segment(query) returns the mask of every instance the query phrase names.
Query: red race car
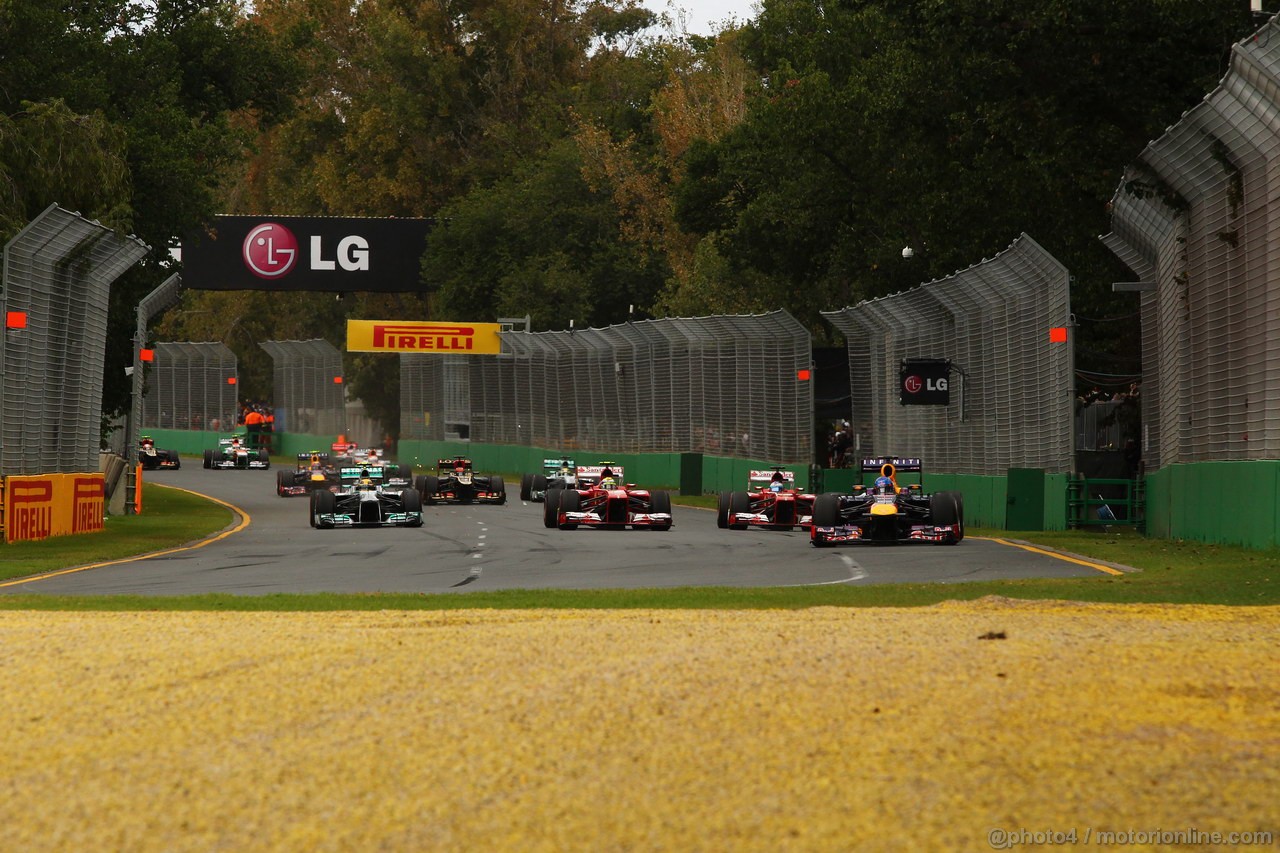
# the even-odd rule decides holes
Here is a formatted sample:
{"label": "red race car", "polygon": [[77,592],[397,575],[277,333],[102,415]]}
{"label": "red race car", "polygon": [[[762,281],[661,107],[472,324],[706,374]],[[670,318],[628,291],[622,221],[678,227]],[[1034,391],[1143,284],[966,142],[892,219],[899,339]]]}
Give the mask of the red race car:
{"label": "red race car", "polygon": [[620,530],[629,526],[633,529],[669,530],[673,523],[670,496],[667,492],[643,490],[623,481],[623,469],[611,462],[595,466],[577,466],[577,488],[554,488],[547,491],[544,506],[544,526],[570,531],[581,525]]}
{"label": "red race car", "polygon": [[720,528],[744,530],[752,526],[758,526],[774,529],[791,529],[798,526],[804,529],[811,528],[815,495],[795,489],[795,473],[778,467],[769,470],[753,470],[749,472],[748,491],[720,492],[718,503],[717,523]]}

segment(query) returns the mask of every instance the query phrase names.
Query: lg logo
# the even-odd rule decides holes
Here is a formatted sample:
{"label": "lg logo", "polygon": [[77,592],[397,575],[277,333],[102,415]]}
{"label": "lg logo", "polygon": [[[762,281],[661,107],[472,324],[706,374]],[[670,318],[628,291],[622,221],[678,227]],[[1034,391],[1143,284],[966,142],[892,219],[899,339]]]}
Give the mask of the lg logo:
{"label": "lg logo", "polygon": [[912,394],[918,393],[922,390],[935,391],[944,391],[948,390],[948,380],[945,378],[930,378],[927,380],[922,380],[918,375],[909,375],[903,381],[903,387],[906,392]]}
{"label": "lg logo", "polygon": [[[246,267],[257,277],[270,280],[278,280],[294,269],[300,255],[298,240],[288,228],[276,223],[265,223],[252,229],[244,241],[242,253]],[[365,238],[355,235],[348,236],[339,241],[335,258],[325,259],[323,248],[323,237],[313,234],[310,239],[309,268],[314,271],[331,271],[340,266],[344,271],[367,271],[369,267],[369,243]]]}

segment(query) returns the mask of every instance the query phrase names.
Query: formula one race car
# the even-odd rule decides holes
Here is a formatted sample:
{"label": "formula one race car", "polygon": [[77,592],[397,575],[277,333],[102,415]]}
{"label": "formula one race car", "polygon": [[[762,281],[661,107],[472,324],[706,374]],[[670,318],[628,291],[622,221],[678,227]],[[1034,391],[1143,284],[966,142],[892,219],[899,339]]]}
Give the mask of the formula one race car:
{"label": "formula one race car", "polygon": [[424,504],[451,501],[466,504],[475,502],[501,504],[506,502],[505,484],[502,477],[497,475],[478,475],[473,472],[471,460],[463,457],[438,459],[436,475],[419,475],[414,482],[415,487],[422,497]]}
{"label": "formula one race car", "polygon": [[205,449],[204,454],[204,469],[270,469],[269,456],[265,451],[249,447],[243,436],[237,434],[229,438],[220,439],[218,450]]}
{"label": "formula one race car", "polygon": [[553,488],[546,493],[544,508],[544,527],[575,530],[580,524],[608,529],[621,530],[628,526],[636,529],[669,530],[673,523],[670,496],[667,492],[642,490],[622,481],[623,468],[604,462],[601,466],[577,466],[577,487],[565,489]]}
{"label": "formula one race car", "polygon": [[303,495],[319,489],[331,491],[339,487],[340,481],[337,468],[332,464],[328,453],[319,451],[297,454],[297,464],[294,470],[280,470],[277,474],[277,494],[282,497]]}
{"label": "formula one race car", "polygon": [[719,495],[717,521],[718,527],[740,530],[753,526],[761,526],[776,529],[791,529],[796,526],[807,529],[811,526],[815,495],[801,492],[794,488],[795,473],[776,466],[773,470],[753,470],[749,472],[748,491],[724,492]]}
{"label": "formula one race car", "polygon": [[331,529],[337,527],[422,527],[423,521],[421,497],[415,489],[389,487],[383,481],[385,474],[381,469],[371,466],[339,468],[340,484],[335,492],[319,490],[312,491],[309,513],[311,526],[320,529]]}
{"label": "formula one race car", "polygon": [[156,448],[153,437],[144,435],[140,439],[139,443],[138,460],[144,470],[152,470],[164,468],[179,469],[182,465],[177,451]]}
{"label": "formula one race car", "polygon": [[521,487],[521,500],[537,502],[545,501],[546,492],[552,488],[575,488],[577,484],[576,466],[574,460],[569,458],[546,458],[543,462],[543,474],[528,473],[523,476]]}
{"label": "formula one race car", "polygon": [[959,543],[964,537],[962,496],[957,492],[946,491],[925,495],[919,482],[901,486],[897,482],[897,473],[915,472],[922,476],[922,462],[916,458],[875,458],[862,460],[861,473],[879,472],[872,487],[857,485],[851,495],[822,494],[815,498],[810,544],[818,548],[847,542],[864,543],[930,543],[952,545]]}

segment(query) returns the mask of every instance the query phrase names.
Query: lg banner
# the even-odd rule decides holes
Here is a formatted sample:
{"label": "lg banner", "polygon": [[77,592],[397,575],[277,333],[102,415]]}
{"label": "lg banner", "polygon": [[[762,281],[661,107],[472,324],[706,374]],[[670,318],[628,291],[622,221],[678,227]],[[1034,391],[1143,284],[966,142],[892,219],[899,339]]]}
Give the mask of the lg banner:
{"label": "lg banner", "polygon": [[358,291],[399,292],[421,290],[420,265],[431,224],[430,219],[384,219],[336,217],[218,216],[208,230],[187,234],[182,244],[183,282],[188,288],[221,290]]}
{"label": "lg banner", "polygon": [[905,359],[901,362],[900,381],[900,404],[905,405],[948,405],[950,401],[949,394],[949,376],[951,368],[951,361],[944,359]]}
{"label": "lg banner", "polygon": [[52,536],[101,531],[104,527],[105,505],[104,475],[98,474],[56,474],[6,477],[4,481],[5,519],[5,538],[7,542],[40,540]]}
{"label": "lg banner", "polygon": [[447,323],[441,322],[348,320],[346,349],[351,352],[403,352],[431,354],[497,354],[501,353],[500,325],[495,323]]}

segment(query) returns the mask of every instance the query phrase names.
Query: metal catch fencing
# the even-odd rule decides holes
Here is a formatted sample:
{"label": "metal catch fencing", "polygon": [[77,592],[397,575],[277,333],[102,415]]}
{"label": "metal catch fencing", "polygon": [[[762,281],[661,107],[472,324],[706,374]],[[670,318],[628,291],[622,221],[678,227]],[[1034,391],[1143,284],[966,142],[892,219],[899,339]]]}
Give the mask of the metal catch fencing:
{"label": "metal catch fencing", "polygon": [[[837,311],[821,313],[846,336],[849,356],[854,455],[865,457],[889,455],[921,457],[930,469],[951,473],[982,474],[1014,468],[1038,468],[1053,472],[1072,471],[1073,390],[1070,341],[1051,342],[1050,329],[1070,327],[1070,279],[1067,269],[1025,233],[1002,253],[953,275],[892,296],[871,300]],[[900,370],[903,359],[950,359],[952,368],[949,405],[900,405]]]}
{"label": "metal catch fencing", "polygon": [[219,342],[160,342],[154,346],[154,359],[146,381],[147,389],[143,399],[143,429],[204,430],[230,432],[236,428],[238,411],[237,376],[238,363],[235,355],[226,345]]}
{"label": "metal catch fencing", "polygon": [[1280,458],[1280,393],[1274,378],[1280,374],[1280,255],[1274,212],[1280,199],[1280,24],[1274,19],[1233,48],[1230,67],[1218,87],[1130,163],[1111,202],[1111,232],[1100,239],[1136,274],[1141,293],[1143,457],[1147,471],[1175,463]]}
{"label": "metal catch fencing", "polygon": [[812,458],[813,414],[811,382],[799,376],[811,368],[812,350],[809,332],[785,310],[765,314],[652,320],[594,329],[539,333],[504,331],[502,356],[436,356],[405,354],[401,356],[402,435],[409,438],[432,439],[463,438],[488,443],[625,452],[697,452],[806,465]]}
{"label": "metal catch fencing", "polygon": [[122,237],[98,223],[51,205],[5,245],[3,257],[3,288],[0,292],[0,315],[6,319],[0,351],[0,376],[4,380],[0,408],[0,474],[11,475],[99,471],[103,374],[111,283],[149,252],[149,247],[135,237]]}
{"label": "metal catch fencing", "polygon": [[323,338],[304,341],[269,341],[259,344],[273,359],[273,397],[274,431],[326,435],[336,435],[345,431],[345,401],[342,353]]}

